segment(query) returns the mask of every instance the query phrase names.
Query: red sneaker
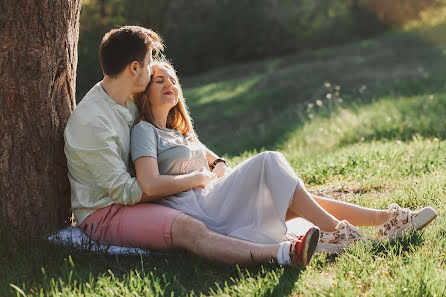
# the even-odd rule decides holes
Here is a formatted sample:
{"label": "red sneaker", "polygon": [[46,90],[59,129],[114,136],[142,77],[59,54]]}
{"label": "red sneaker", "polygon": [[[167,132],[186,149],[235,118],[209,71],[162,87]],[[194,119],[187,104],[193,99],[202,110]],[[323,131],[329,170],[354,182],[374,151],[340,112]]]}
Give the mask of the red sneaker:
{"label": "red sneaker", "polygon": [[295,265],[306,266],[310,261],[319,241],[320,234],[320,230],[317,226],[312,226],[304,235],[293,237],[291,240],[290,252],[290,256],[291,262]]}

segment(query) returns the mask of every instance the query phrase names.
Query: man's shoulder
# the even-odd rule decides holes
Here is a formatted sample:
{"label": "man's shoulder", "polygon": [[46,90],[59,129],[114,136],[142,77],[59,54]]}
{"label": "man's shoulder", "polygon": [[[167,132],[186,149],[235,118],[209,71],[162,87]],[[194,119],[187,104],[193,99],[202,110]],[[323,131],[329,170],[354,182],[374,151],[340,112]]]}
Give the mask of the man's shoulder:
{"label": "man's shoulder", "polygon": [[98,121],[102,121],[104,117],[107,118],[107,112],[106,114],[107,105],[104,100],[103,96],[99,91],[101,87],[100,83],[98,83],[89,90],[89,91],[83,98],[74,110],[66,126],[73,125],[88,125],[88,123],[94,124],[98,122]]}
{"label": "man's shoulder", "polygon": [[104,101],[103,95],[100,91],[102,87],[101,87],[100,83],[98,83],[90,89],[77,106],[74,110],[73,113],[81,113],[91,109],[95,109],[95,111],[101,110],[105,102]]}
{"label": "man's shoulder", "polygon": [[96,142],[102,143],[115,135],[111,124],[112,120],[106,111],[108,107],[97,87],[101,88],[100,84],[97,84],[87,93],[79,104],[75,109],[69,119],[65,128],[65,143],[81,147],[88,146],[94,146]]}

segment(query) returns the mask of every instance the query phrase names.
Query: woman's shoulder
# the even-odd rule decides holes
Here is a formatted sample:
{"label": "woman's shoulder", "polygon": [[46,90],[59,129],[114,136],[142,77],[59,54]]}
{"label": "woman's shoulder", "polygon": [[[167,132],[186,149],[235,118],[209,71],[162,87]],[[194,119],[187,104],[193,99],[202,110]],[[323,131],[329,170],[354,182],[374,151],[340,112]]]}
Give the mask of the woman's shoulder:
{"label": "woman's shoulder", "polygon": [[137,130],[143,130],[147,131],[148,130],[157,131],[156,127],[150,123],[146,121],[142,120],[133,126],[132,131]]}
{"label": "woman's shoulder", "polygon": [[154,136],[159,139],[159,134],[157,129],[155,126],[148,122],[142,120],[135,124],[132,129],[131,132],[133,138],[137,137],[141,137]]}

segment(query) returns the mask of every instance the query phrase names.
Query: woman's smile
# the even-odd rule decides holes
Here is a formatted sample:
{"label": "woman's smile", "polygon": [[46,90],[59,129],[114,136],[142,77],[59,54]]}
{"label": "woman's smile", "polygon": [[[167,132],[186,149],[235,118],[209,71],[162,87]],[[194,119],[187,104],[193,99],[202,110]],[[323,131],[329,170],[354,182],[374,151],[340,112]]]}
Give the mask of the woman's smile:
{"label": "woman's smile", "polygon": [[174,95],[174,92],[171,90],[169,90],[165,92],[164,91],[163,95]]}

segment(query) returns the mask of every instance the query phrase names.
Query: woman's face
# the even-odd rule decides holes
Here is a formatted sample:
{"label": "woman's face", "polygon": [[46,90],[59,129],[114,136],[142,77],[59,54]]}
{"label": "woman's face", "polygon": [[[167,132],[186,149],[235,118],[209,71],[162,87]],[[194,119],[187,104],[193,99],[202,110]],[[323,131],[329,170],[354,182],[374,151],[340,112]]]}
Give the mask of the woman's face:
{"label": "woman's face", "polygon": [[149,100],[152,107],[164,107],[170,109],[178,103],[179,87],[174,71],[170,69],[160,66],[156,66],[152,67],[153,75],[149,88]]}

